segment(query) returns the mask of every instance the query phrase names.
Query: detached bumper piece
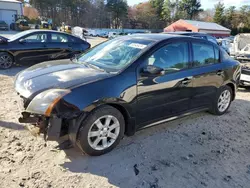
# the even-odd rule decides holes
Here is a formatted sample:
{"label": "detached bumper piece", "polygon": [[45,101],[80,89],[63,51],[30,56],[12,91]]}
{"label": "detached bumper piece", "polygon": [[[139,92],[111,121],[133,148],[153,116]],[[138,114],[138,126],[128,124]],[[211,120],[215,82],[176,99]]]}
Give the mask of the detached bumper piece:
{"label": "detached bumper piece", "polygon": [[51,141],[55,141],[59,139],[61,135],[62,121],[62,119],[61,118],[53,117],[48,117],[36,115],[31,114],[26,112],[22,112],[22,117],[19,118],[19,122],[22,123],[32,124],[34,128],[35,129],[29,128],[33,136],[34,135],[44,134],[44,138],[47,142],[47,140]]}

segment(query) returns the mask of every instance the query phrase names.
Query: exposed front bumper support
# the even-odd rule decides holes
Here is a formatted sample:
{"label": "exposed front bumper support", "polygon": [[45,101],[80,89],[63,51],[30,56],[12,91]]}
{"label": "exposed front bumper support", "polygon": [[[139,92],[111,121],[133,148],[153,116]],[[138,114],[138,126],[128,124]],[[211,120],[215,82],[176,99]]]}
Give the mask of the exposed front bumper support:
{"label": "exposed front bumper support", "polygon": [[54,141],[58,140],[58,137],[59,139],[61,135],[62,119],[55,117],[53,118],[51,118],[50,117],[48,126],[47,131],[47,138],[45,139],[50,140],[54,140]]}
{"label": "exposed front bumper support", "polygon": [[[31,124],[37,128],[38,128],[37,134],[44,134],[44,136],[45,140],[49,140],[54,141],[59,139],[61,135],[62,120],[61,118],[53,117],[48,117],[36,115],[31,114],[26,112],[22,112],[22,117],[19,118],[19,122],[22,123],[26,123]],[[32,134],[34,135],[33,131]],[[31,130],[33,129],[28,129]]]}

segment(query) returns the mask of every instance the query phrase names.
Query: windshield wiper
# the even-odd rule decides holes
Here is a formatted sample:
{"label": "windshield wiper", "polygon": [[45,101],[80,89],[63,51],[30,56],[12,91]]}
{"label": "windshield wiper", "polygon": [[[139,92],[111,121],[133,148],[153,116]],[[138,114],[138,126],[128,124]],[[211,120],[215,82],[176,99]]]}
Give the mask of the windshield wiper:
{"label": "windshield wiper", "polygon": [[106,70],[99,67],[95,65],[85,62],[82,62],[85,64],[89,67],[93,68],[97,70],[99,70],[103,72],[109,72],[107,71]]}

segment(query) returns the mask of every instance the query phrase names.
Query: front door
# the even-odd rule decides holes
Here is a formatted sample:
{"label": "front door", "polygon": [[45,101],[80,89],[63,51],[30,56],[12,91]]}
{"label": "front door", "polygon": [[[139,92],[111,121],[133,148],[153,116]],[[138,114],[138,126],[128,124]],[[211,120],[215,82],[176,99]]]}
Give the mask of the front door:
{"label": "front door", "polygon": [[220,64],[219,49],[211,44],[206,42],[202,43],[203,42],[192,42],[193,60],[192,71],[193,69],[193,92],[191,100],[191,108],[209,107],[215,97],[218,88],[223,84],[224,80],[223,64],[221,62]]}
{"label": "front door", "polygon": [[[190,61],[189,46],[188,42],[172,42],[161,47],[144,60],[143,59],[144,63],[138,68],[138,73],[137,90],[138,94],[137,103],[137,111],[136,120],[139,128],[149,124],[184,112],[189,109],[191,93],[192,89],[192,71],[189,69],[190,65]],[[148,65],[152,65],[163,69],[162,73],[158,75],[154,75],[150,74],[146,75],[143,72],[143,68]]]}
{"label": "front door", "polygon": [[18,53],[16,57],[17,62],[23,64],[32,63],[36,63],[46,61],[48,60],[48,53],[47,44],[48,38],[46,33],[36,33],[28,36],[26,36],[17,41],[16,40]]}

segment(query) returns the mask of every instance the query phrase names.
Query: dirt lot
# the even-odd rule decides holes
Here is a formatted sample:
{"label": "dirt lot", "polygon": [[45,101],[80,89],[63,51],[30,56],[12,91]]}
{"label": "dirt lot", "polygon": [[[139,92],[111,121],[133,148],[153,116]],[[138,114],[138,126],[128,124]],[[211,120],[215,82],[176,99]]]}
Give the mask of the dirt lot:
{"label": "dirt lot", "polygon": [[250,90],[241,89],[227,114],[220,117],[211,115],[204,112],[138,132],[134,137],[125,137],[117,148],[112,152],[100,157],[87,157],[74,149],[58,150],[56,142],[48,142],[45,148],[43,138],[32,136],[17,120],[20,114],[17,103],[18,98],[13,88],[13,76],[23,68],[14,68],[6,71],[0,71],[0,183],[0,187],[6,188],[27,187],[66,187],[92,188],[96,187],[107,188],[115,187],[130,188],[181,188],[185,187],[190,188],[210,187],[217,188],[232,188],[239,187],[249,188],[250,174]]}
{"label": "dirt lot", "polygon": [[[237,98],[232,104],[229,112],[225,115],[220,117],[214,116],[204,112],[155,127],[138,132],[134,137],[125,137],[119,146],[112,152],[100,157],[93,157],[83,156],[80,152],[73,149],[61,150],[56,150],[57,142],[49,142],[47,147],[44,147],[44,142],[42,138],[38,137],[34,137],[21,125],[16,121],[19,116],[19,111],[17,103],[18,98],[13,89],[13,82],[14,76],[21,68],[16,68],[9,71],[0,71],[1,88],[0,95],[0,177],[1,187],[88,187],[86,188],[95,187],[146,187],[156,188],[159,187],[188,187],[192,188],[197,187],[233,187],[249,187],[250,175],[250,90],[241,89],[238,93]],[[137,168],[138,175],[134,174]]]}

